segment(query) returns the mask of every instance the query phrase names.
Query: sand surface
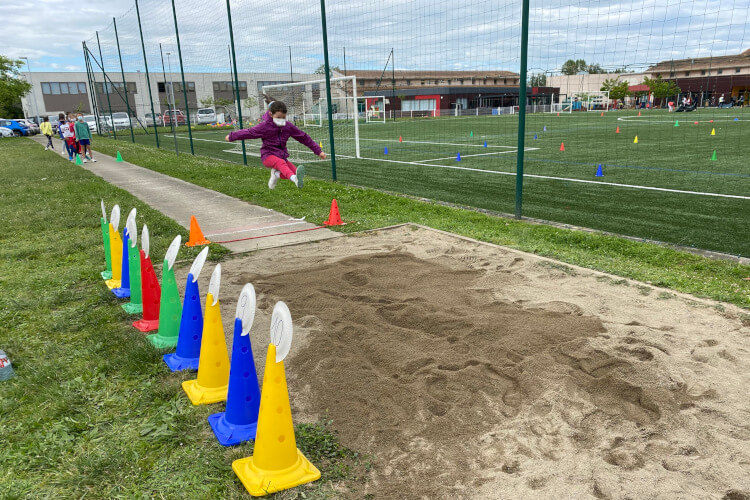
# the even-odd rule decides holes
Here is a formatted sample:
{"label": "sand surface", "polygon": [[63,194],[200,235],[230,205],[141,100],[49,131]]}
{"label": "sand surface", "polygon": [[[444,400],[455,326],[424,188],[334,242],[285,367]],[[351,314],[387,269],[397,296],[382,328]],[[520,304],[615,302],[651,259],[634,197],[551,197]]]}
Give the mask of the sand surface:
{"label": "sand surface", "polygon": [[[259,308],[251,335],[258,371],[262,378],[271,311],[277,299],[287,302],[295,321],[295,339],[286,363],[295,422],[314,421],[327,415],[345,445],[374,459],[364,490],[375,498],[633,498],[750,498],[750,324],[740,310],[526,254],[411,225],[298,246],[262,251],[224,261],[220,298],[229,347],[236,299],[246,281],[255,284]],[[201,294],[205,294],[213,265],[207,264],[201,276]],[[178,279],[183,281],[190,263],[179,266]]]}

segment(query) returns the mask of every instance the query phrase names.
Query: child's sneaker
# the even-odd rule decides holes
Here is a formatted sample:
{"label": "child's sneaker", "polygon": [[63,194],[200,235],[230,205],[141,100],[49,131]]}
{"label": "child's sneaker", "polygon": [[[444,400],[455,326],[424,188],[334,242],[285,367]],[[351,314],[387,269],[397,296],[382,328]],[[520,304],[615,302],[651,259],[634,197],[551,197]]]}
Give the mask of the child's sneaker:
{"label": "child's sneaker", "polygon": [[45,151],[49,150],[49,146],[45,146]]}
{"label": "child's sneaker", "polygon": [[269,189],[273,190],[276,186],[280,177],[280,172],[276,169],[271,169],[270,180],[269,178],[268,185]]}
{"label": "child's sneaker", "polygon": [[84,156],[84,160],[83,158],[82,163],[84,163],[84,164],[88,162],[88,161]]}
{"label": "child's sneaker", "polygon": [[305,169],[304,165],[300,165],[297,169],[295,183],[299,189],[303,188],[304,183]]}
{"label": "child's sneaker", "polygon": [[93,157],[89,159],[93,162],[96,162],[97,160],[96,161]]}

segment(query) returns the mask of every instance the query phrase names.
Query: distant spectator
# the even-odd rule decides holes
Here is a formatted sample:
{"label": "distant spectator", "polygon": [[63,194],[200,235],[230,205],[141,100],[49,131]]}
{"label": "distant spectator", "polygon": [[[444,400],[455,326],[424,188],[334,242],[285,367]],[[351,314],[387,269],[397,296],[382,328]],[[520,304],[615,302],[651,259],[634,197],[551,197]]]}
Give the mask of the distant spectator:
{"label": "distant spectator", "polygon": [[51,122],[49,122],[49,118],[45,116],[41,125],[40,128],[41,133],[47,137],[47,144],[45,147],[45,151],[50,149],[54,150],[54,146],[52,142],[52,135],[53,135]]}

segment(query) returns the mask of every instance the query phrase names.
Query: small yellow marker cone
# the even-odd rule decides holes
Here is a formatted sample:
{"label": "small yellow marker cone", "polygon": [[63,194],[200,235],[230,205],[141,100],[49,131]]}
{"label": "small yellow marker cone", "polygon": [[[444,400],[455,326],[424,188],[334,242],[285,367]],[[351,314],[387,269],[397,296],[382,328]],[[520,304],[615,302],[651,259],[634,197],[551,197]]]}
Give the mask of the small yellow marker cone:
{"label": "small yellow marker cone", "polygon": [[715,128],[712,128],[711,135],[711,136],[715,136],[716,135]]}
{"label": "small yellow marker cone", "polygon": [[634,144],[638,144],[639,140],[638,141],[638,136],[635,136],[634,141],[633,140]]}

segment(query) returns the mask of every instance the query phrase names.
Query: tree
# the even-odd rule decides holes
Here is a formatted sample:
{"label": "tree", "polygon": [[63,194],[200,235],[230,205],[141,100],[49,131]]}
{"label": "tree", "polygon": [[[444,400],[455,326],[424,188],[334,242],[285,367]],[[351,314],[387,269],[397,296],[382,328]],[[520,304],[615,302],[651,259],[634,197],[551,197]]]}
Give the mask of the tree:
{"label": "tree", "polygon": [[590,74],[604,74],[608,72],[600,65],[601,64],[596,63],[586,66],[585,71]]}
{"label": "tree", "polygon": [[31,89],[31,85],[20,77],[19,71],[23,64],[22,60],[16,60],[0,55],[0,116],[8,118],[16,118],[24,116],[20,104],[20,99],[28,93]]}
{"label": "tree", "polygon": [[256,97],[250,96],[243,101],[243,107],[247,109],[251,109],[255,108],[258,104],[258,101]]}
{"label": "tree", "polygon": [[209,108],[214,105],[214,100],[212,97],[208,96],[207,97],[201,98],[199,101],[203,108]]}
{"label": "tree", "polygon": [[[314,74],[321,74],[321,75],[325,74],[325,65],[320,65],[314,72]],[[338,72],[342,72],[338,66],[332,66],[328,68],[331,70],[331,74],[334,71]]]}
{"label": "tree", "polygon": [[617,78],[611,78],[605,79],[600,89],[602,91],[608,91],[610,99],[619,101],[631,94],[628,89],[630,84],[626,81],[620,80],[618,76]]}
{"label": "tree", "polygon": [[529,79],[529,86],[534,87],[545,87],[547,84],[547,78],[545,74],[541,73],[539,74],[532,74]]}
{"label": "tree", "polygon": [[576,61],[570,59],[563,64],[561,70],[564,75],[574,75],[578,73],[578,65]]}
{"label": "tree", "polygon": [[657,75],[654,79],[647,77],[644,78],[643,84],[648,86],[655,99],[660,99],[660,105],[662,100],[669,97],[678,95],[681,91],[674,81],[668,80],[663,80],[661,76]]}

